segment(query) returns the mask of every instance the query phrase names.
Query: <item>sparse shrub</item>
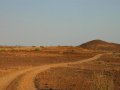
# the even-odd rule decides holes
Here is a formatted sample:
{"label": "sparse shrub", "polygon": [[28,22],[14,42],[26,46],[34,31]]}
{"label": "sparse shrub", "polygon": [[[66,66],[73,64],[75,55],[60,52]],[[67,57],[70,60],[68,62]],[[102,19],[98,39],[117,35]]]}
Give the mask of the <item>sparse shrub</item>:
{"label": "sparse shrub", "polygon": [[6,48],[0,48],[0,52],[4,51],[8,51],[7,50]]}
{"label": "sparse shrub", "polygon": [[44,46],[39,46],[42,48],[44,48]]}
{"label": "sparse shrub", "polygon": [[40,51],[40,49],[39,48],[35,48],[34,51]]}
{"label": "sparse shrub", "polygon": [[118,57],[120,57],[120,54],[118,54]]}

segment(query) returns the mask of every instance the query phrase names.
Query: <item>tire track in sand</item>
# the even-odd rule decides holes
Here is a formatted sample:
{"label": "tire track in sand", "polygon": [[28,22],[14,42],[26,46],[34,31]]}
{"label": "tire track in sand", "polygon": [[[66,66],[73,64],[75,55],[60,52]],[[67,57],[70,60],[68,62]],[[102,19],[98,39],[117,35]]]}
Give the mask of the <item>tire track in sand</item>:
{"label": "tire track in sand", "polygon": [[22,70],[13,74],[0,78],[0,90],[37,90],[37,89],[34,84],[34,80],[36,75],[39,73],[49,69],[53,67],[59,67],[66,66],[70,64],[78,64],[91,61],[95,60],[101,57],[102,55],[103,54],[98,54],[100,55],[97,55],[91,58],[87,59],[74,62],[62,63],[56,64],[42,65],[44,66],[33,67],[28,69]]}

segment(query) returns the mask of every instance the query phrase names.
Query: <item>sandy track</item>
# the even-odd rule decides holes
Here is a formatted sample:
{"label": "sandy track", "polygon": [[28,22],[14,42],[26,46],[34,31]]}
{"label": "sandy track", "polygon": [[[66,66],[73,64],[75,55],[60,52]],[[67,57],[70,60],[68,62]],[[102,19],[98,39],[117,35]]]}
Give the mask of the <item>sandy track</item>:
{"label": "sandy track", "polygon": [[36,75],[39,73],[49,69],[53,67],[68,66],[66,65],[73,64],[78,64],[86,62],[95,60],[101,57],[102,54],[98,54],[100,55],[97,55],[91,58],[79,61],[66,63],[53,64],[40,66],[38,67],[33,67],[28,69],[22,70],[10,75],[0,78],[0,90],[37,90],[34,84],[34,80]]}

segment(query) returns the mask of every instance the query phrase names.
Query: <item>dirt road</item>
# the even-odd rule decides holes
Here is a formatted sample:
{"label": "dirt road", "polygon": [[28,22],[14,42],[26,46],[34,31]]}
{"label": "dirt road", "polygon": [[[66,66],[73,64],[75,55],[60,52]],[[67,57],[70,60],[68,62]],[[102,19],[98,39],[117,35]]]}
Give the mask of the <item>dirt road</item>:
{"label": "dirt road", "polygon": [[49,69],[53,67],[59,67],[66,66],[70,64],[77,64],[86,62],[95,60],[101,57],[102,54],[98,54],[100,55],[97,55],[91,58],[84,60],[82,60],[74,62],[65,63],[53,64],[45,65],[37,67],[32,67],[28,69],[22,70],[19,71],[13,74],[5,76],[0,78],[0,90],[37,90],[34,84],[34,80],[36,75],[39,73]]}

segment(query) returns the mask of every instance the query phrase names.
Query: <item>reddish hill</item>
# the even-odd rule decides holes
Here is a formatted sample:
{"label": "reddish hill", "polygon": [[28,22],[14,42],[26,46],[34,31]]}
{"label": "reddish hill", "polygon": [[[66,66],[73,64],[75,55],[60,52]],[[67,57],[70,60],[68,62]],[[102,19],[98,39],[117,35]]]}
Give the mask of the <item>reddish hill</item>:
{"label": "reddish hill", "polygon": [[120,44],[112,43],[100,40],[93,40],[91,41],[90,41],[79,46],[80,47],[88,49],[97,50],[111,51],[120,51]]}

